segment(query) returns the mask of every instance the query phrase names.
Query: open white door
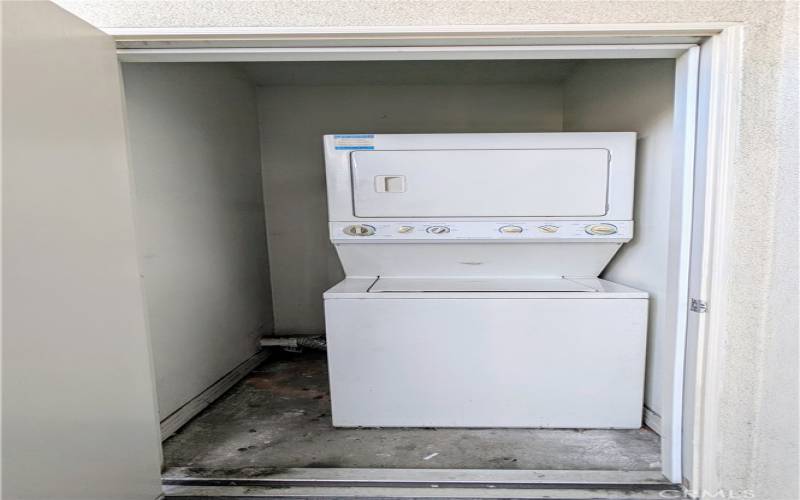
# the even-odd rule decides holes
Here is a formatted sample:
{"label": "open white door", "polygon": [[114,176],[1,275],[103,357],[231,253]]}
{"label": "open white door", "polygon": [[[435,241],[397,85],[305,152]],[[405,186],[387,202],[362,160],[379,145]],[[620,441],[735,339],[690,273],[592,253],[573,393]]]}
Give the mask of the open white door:
{"label": "open white door", "polygon": [[149,347],[135,242],[121,84],[114,44],[110,37],[49,2],[2,2],[3,207],[3,360],[2,498],[11,499],[152,500],[160,495],[160,448]]}

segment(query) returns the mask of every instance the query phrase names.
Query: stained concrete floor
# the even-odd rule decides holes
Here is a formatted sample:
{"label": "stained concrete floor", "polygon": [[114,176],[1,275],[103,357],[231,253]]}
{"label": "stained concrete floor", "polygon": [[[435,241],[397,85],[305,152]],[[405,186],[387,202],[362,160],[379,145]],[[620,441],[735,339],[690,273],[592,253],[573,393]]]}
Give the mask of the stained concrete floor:
{"label": "stained concrete floor", "polygon": [[650,429],[625,430],[483,429],[404,428],[400,429],[336,429],[332,425],[325,353],[307,351],[301,354],[279,352],[273,355],[243,380],[164,443],[164,465],[168,468],[179,467],[235,469],[253,467],[435,468],[618,470],[656,471],[661,468],[659,437]]}

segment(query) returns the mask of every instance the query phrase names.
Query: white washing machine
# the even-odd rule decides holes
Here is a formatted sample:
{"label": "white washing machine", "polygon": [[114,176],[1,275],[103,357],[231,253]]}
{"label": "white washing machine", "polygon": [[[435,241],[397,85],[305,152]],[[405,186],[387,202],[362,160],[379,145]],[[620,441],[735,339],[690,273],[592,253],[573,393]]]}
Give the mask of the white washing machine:
{"label": "white washing machine", "polygon": [[335,426],[633,428],[641,426],[648,300],[645,292],[597,278],[616,252],[633,234],[632,214],[636,134],[620,133],[451,134],[388,135],[331,135],[324,138],[330,233],[347,277],[324,294],[333,422]]}

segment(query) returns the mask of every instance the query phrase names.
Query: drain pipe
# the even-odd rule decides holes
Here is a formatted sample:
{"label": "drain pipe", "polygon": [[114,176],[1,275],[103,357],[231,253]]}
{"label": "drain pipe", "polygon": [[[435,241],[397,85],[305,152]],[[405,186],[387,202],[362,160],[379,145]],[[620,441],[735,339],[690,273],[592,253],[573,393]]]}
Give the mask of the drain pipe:
{"label": "drain pipe", "polygon": [[281,347],[285,350],[292,352],[300,352],[305,348],[326,351],[327,347],[325,336],[321,335],[301,335],[303,336],[285,337],[262,337],[260,340],[260,345],[265,347],[270,346],[276,346]]}

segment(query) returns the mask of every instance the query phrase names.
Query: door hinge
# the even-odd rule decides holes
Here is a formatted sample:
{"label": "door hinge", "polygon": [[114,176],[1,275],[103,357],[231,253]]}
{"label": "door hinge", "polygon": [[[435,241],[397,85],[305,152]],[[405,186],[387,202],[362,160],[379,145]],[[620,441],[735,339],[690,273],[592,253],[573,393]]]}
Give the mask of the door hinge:
{"label": "door hinge", "polygon": [[706,302],[702,300],[692,298],[690,301],[690,311],[698,313],[705,313],[709,310]]}

